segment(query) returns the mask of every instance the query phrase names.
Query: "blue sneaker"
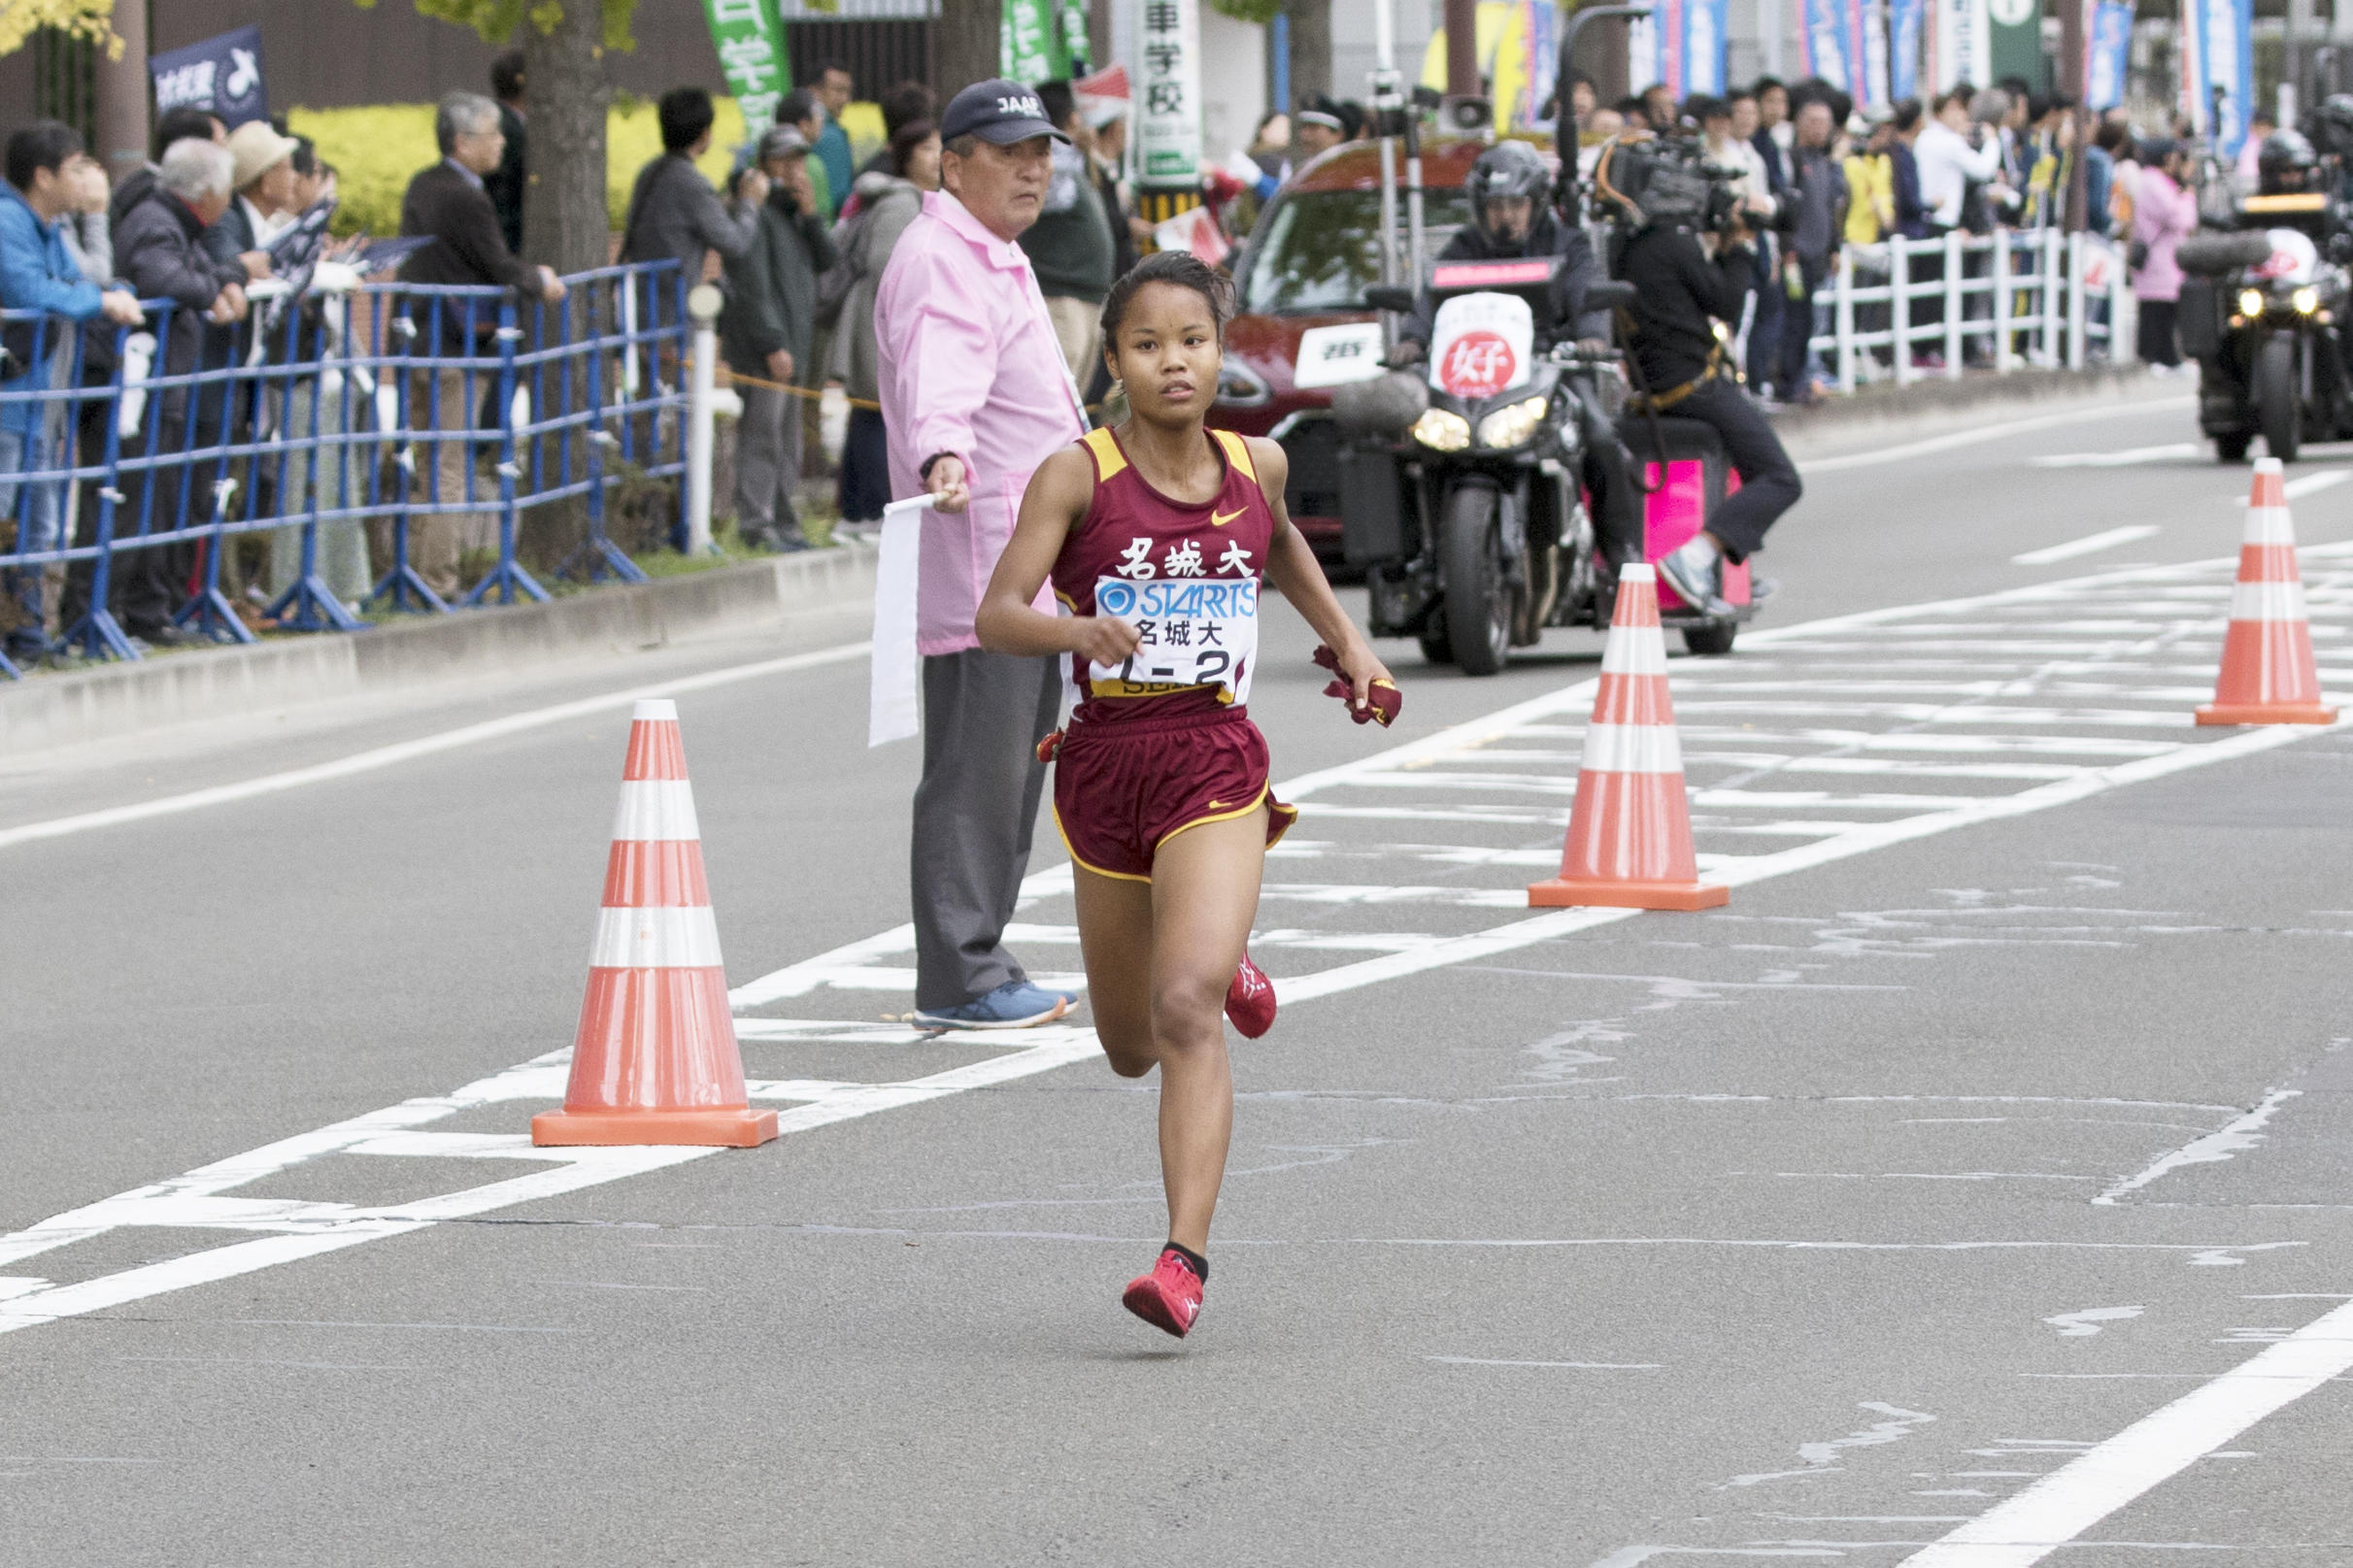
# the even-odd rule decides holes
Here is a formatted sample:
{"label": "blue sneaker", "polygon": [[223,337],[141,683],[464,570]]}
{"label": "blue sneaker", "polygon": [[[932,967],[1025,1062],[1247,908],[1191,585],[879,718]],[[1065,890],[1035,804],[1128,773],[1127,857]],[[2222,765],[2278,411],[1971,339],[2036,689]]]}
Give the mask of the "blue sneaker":
{"label": "blue sneaker", "polygon": [[1011,981],[979,998],[954,1008],[917,1010],[913,1020],[924,1027],[943,1029],[1008,1029],[1034,1026],[1059,1019],[1070,1011],[1077,999],[1073,994],[1042,988],[1025,981]]}

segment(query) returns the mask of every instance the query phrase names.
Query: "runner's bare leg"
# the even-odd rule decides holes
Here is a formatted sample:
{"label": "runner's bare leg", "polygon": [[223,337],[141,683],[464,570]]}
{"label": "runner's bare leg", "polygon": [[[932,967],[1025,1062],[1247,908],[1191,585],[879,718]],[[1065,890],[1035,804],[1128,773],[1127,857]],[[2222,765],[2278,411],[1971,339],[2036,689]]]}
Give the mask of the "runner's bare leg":
{"label": "runner's bare leg", "polygon": [[1224,1003],[1255,918],[1263,866],[1266,814],[1263,808],[1242,817],[1192,827],[1163,842],[1156,853],[1153,884],[1152,1039],[1162,1073],[1160,1114],[1160,1139],[1170,1219],[1169,1239],[1203,1255],[1227,1154],[1233,1118],[1232,1084],[1225,1031]]}
{"label": "runner's bare leg", "polygon": [[1152,1037],[1150,954],[1153,947],[1154,917],[1153,887],[1148,882],[1105,876],[1073,863],[1074,890],[1083,959],[1088,977],[1088,1006],[1099,1041],[1114,1071],[1124,1077],[1141,1078],[1159,1063]]}

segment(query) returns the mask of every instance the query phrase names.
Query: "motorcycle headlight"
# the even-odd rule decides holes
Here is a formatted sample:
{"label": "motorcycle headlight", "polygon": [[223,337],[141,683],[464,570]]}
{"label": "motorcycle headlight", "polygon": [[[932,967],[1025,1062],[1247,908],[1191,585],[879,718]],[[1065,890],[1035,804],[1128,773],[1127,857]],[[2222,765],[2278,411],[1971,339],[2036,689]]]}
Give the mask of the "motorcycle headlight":
{"label": "motorcycle headlight", "polygon": [[1481,420],[1477,430],[1478,444],[1483,447],[1500,449],[1516,447],[1526,442],[1535,433],[1548,405],[1548,397],[1536,395],[1490,414]]}
{"label": "motorcycle headlight", "polygon": [[2301,315],[2311,315],[2317,310],[2319,298],[2317,288],[2306,284],[2296,289],[2292,296],[2292,303],[2295,310]]}
{"label": "motorcycle headlight", "polygon": [[1435,408],[1425,411],[1412,428],[1411,434],[1418,443],[1440,451],[1461,450],[1470,444],[1472,432],[1468,421],[1459,414]]}
{"label": "motorcycle headlight", "polygon": [[2242,290],[2238,297],[2240,314],[2249,317],[2260,317],[2264,312],[2266,305],[2265,295],[2261,290],[2250,288]]}

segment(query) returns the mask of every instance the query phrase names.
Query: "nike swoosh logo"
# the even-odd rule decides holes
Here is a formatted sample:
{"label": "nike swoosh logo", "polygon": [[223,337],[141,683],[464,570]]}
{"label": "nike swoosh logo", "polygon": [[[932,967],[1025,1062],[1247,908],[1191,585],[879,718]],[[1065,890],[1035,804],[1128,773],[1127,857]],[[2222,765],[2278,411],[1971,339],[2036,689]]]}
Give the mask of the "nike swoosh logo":
{"label": "nike swoosh logo", "polygon": [[1228,514],[1218,514],[1213,510],[1211,520],[1214,527],[1223,527],[1242,516],[1246,509],[1237,509]]}

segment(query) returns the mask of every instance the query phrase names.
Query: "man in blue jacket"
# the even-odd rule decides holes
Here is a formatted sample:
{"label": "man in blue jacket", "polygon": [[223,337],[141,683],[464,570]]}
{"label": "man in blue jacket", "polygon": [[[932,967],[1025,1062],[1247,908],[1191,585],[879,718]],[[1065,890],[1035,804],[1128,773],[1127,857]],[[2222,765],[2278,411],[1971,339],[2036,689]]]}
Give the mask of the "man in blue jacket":
{"label": "man in blue jacket", "polygon": [[[51,319],[10,320],[0,331],[7,356],[0,384],[0,517],[15,522],[13,551],[22,555],[60,548],[63,479],[17,480],[18,474],[71,468],[74,458],[67,433],[75,426],[66,402],[30,395],[69,387],[76,333],[65,326],[102,316],[108,322],[135,326],[142,318],[135,297],[125,288],[99,288],[84,279],[57,227],[57,220],[77,204],[93,164],[78,133],[60,122],[45,119],[16,131],[7,141],[4,157],[7,185],[0,192],[0,309],[43,313]],[[11,652],[35,658],[48,651],[50,627],[64,574],[32,567],[10,572],[7,586],[26,619],[8,634]]]}

